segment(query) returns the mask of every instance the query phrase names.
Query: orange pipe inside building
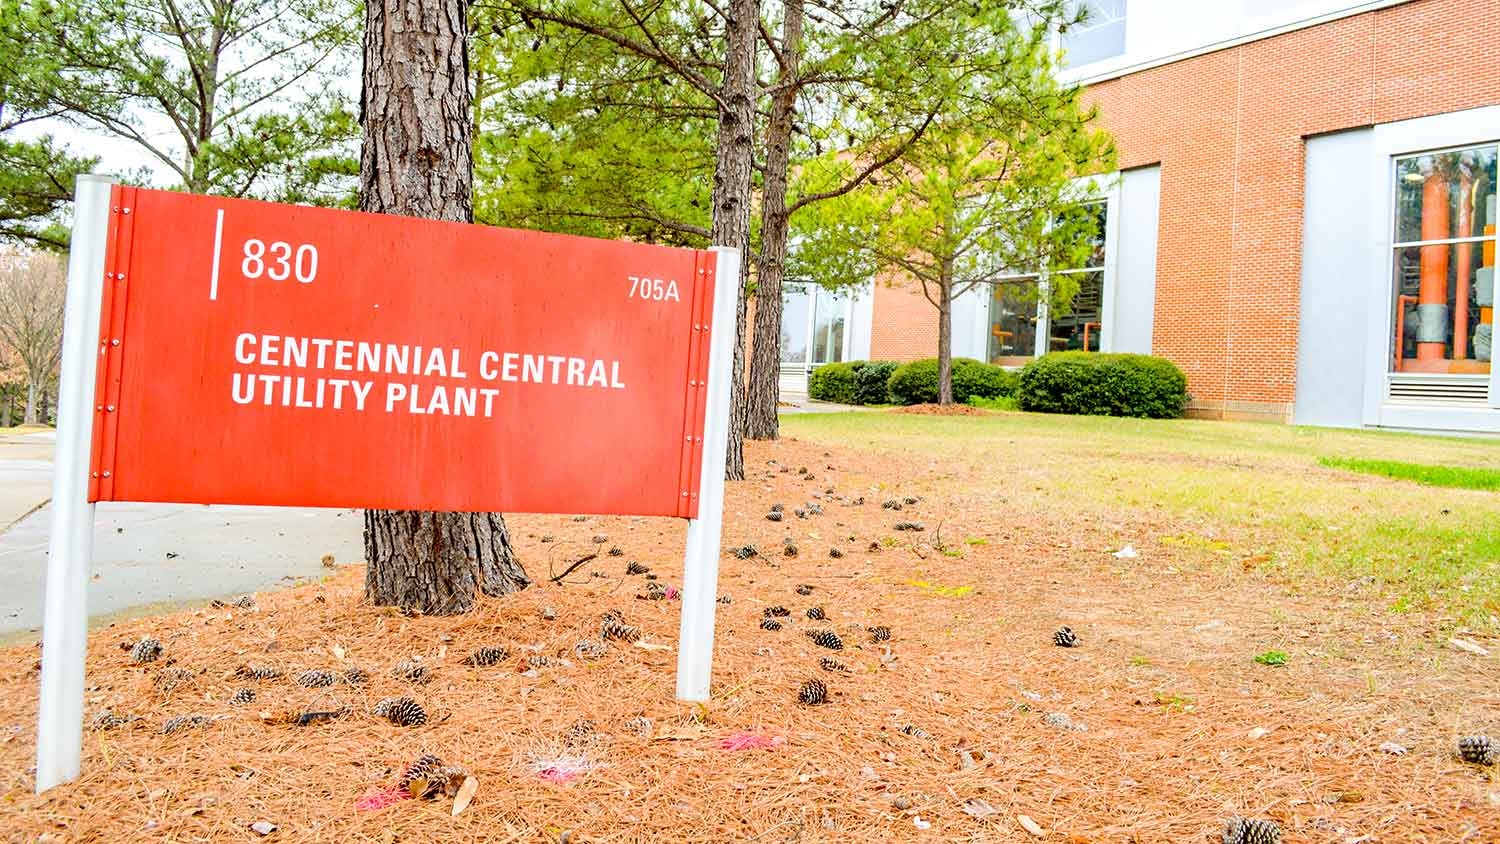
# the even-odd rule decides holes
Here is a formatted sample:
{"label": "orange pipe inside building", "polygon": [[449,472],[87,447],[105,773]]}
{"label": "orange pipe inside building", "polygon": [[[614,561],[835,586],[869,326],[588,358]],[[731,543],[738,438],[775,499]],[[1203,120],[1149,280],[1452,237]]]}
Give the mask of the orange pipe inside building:
{"label": "orange pipe inside building", "polygon": [[[1421,236],[1423,240],[1440,240],[1450,237],[1449,190],[1443,174],[1435,172],[1428,176],[1424,183],[1422,207]],[[1419,318],[1423,305],[1447,305],[1448,245],[1421,246],[1420,255]],[[1442,341],[1418,341],[1416,358],[1420,361],[1435,361],[1444,359],[1445,345]],[[1421,367],[1428,370],[1434,367]]]}
{"label": "orange pipe inside building", "polygon": [[[1453,340],[1453,360],[1468,358],[1467,346],[1469,331],[1469,302],[1472,271],[1473,243],[1457,243],[1456,252],[1457,270],[1454,315]],[[1474,186],[1467,172],[1460,181],[1460,205],[1458,211],[1457,237],[1468,237],[1472,235],[1473,225],[1472,219],[1474,199]]]}

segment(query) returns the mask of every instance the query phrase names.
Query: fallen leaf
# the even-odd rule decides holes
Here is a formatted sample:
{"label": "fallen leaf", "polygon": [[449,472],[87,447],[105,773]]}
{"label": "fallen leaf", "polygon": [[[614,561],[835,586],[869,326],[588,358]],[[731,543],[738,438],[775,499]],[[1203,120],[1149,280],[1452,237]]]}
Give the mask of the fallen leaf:
{"label": "fallen leaf", "polygon": [[981,798],[973,798],[962,804],[962,809],[965,813],[982,820],[987,819],[996,814],[1000,811]]}
{"label": "fallen leaf", "polygon": [[1452,646],[1463,651],[1480,656],[1489,656],[1489,652],[1486,648],[1471,640],[1458,637],[1452,637],[1447,642]]}
{"label": "fallen leaf", "polygon": [[266,836],[277,830],[276,824],[266,821],[258,821],[250,825],[251,830],[262,836]]}
{"label": "fallen leaf", "polygon": [[457,816],[469,805],[479,785],[477,777],[468,775],[456,795],[452,810],[452,816]]}
{"label": "fallen leaf", "polygon": [[1045,833],[1042,827],[1027,815],[1022,814],[1017,816],[1018,823],[1029,833],[1034,836],[1039,838],[1044,837]]}

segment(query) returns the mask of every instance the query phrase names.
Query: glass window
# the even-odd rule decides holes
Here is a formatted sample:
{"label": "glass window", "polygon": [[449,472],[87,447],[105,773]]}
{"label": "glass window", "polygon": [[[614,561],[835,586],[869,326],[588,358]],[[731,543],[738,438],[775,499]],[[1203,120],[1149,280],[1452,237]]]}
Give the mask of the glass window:
{"label": "glass window", "polygon": [[1480,375],[1489,373],[1493,336],[1497,145],[1490,145],[1396,158],[1394,245],[1392,259],[1394,310],[1391,371]]}
{"label": "glass window", "polygon": [[1023,366],[1035,356],[1039,298],[1037,278],[1032,277],[998,282],[990,284],[988,359],[990,363],[1011,366]]}
{"label": "glass window", "polygon": [[783,310],[781,326],[781,363],[806,363],[808,348],[808,319],[812,303],[811,298],[803,285],[786,285],[783,289]]}
{"label": "glass window", "polygon": [[1070,4],[1074,10],[1083,9],[1087,11],[1086,19],[1080,24],[1069,27],[1061,33],[1061,47],[1064,52],[1064,63],[1066,67],[1077,67],[1123,54],[1125,50],[1125,36],[1127,0],[1078,0],[1077,4]]}
{"label": "glass window", "polygon": [[1065,278],[1077,284],[1076,290],[1068,307],[1055,309],[1051,314],[1049,335],[1051,351],[1083,350],[1096,352],[1101,350],[1102,323],[1100,319],[1102,302],[1103,280],[1103,270],[1091,270],[1080,272],[1058,273],[1060,279]]}
{"label": "glass window", "polygon": [[817,295],[814,314],[813,345],[814,363],[819,364],[839,362],[843,359],[843,341],[845,329],[845,301],[843,297],[819,288]]}

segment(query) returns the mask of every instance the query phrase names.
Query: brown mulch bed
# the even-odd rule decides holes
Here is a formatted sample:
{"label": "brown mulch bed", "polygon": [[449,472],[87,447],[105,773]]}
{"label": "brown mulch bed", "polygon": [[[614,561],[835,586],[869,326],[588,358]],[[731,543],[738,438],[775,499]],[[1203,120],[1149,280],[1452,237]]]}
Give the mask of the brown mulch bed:
{"label": "brown mulch bed", "polygon": [[[1374,611],[1369,597],[1201,563],[1150,539],[1192,529],[1146,513],[1088,521],[1019,486],[996,499],[963,464],[786,441],[746,448],[751,480],[731,485],[721,573],[713,701],[701,707],[673,702],[678,603],[646,600],[647,578],[623,573],[633,559],[671,586],[681,585],[682,524],[661,520],[518,515],[509,522],[529,572],[540,581],[603,544],[624,551],[586,563],[565,582],[488,600],[462,618],[411,618],[361,602],[362,568],[347,566],[325,582],[258,596],[258,609],[208,608],[118,623],[91,636],[86,715],[105,710],[140,719],[114,730],[86,732],[82,778],[39,797],[32,794],[37,649],[0,650],[0,771],[4,774],[0,827],[11,841],[248,841],[255,821],[277,824],[270,841],[707,842],[1029,841],[1016,816],[1033,818],[1051,842],[1213,842],[1230,814],[1275,818],[1293,842],[1500,842],[1500,787],[1493,772],[1458,762],[1452,740],[1500,710],[1496,665],[1437,648],[1438,619]],[[468,768],[482,783],[470,808],[455,819],[444,800],[403,802],[367,812],[355,804],[392,785],[401,768],[426,751]],[[288,679],[245,681],[232,675],[247,662],[287,670],[365,668],[369,684],[305,690]],[[615,641],[595,660],[575,656],[574,643],[598,637],[600,614],[611,608],[644,631],[647,648]],[[378,699],[410,694],[433,716],[424,727],[400,728],[368,712]],[[163,661],[138,667],[118,645],[150,634],[164,642]],[[432,682],[416,686],[390,674],[396,661],[414,657],[432,668]],[[467,667],[461,658],[483,645],[507,646],[511,656],[494,667]],[[820,707],[797,703],[799,686],[817,676],[832,694]],[[287,716],[346,707],[347,716],[299,728]],[[772,742],[767,749],[724,750],[719,742],[745,732]],[[592,766],[564,785],[538,774],[550,764]],[[164,736],[166,719],[192,713],[220,719]],[[1250,657],[1272,647],[1292,655],[1281,669],[1256,665]],[[1081,636],[1080,648],[1055,648],[1051,633],[1066,623]],[[845,649],[824,650],[802,633],[837,630]],[[772,604],[791,611],[779,633],[758,626]],[[191,676],[167,692],[157,684],[165,668],[186,668]],[[568,731],[586,718],[600,735],[569,746]],[[227,698],[242,686],[258,690],[254,704],[231,708]],[[1134,561],[1109,554],[1128,540],[1142,552]],[[864,628],[888,625],[891,641],[874,643]],[[651,718],[650,736],[630,732],[628,720]],[[841,660],[849,673],[820,670],[821,657]],[[1410,747],[1404,756],[1379,751],[1384,740]],[[773,503],[785,504],[784,522],[763,518]],[[740,560],[726,551],[750,543],[758,553]],[[816,604],[829,619],[813,623],[804,612]],[[1084,730],[1056,726],[1058,712]],[[535,669],[536,654],[559,661]]]}
{"label": "brown mulch bed", "polygon": [[964,416],[979,416],[988,414],[986,410],[965,404],[943,405],[932,403],[905,406],[894,408],[894,412],[921,415]]}

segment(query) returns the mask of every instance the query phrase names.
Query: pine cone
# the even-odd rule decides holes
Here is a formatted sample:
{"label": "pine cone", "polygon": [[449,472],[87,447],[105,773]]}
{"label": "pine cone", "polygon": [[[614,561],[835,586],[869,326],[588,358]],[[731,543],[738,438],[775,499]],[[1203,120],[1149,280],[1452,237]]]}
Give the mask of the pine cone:
{"label": "pine cone", "polygon": [[632,626],[613,618],[605,620],[601,625],[600,634],[602,639],[629,642],[633,643],[642,638],[642,631],[637,627]]}
{"label": "pine cone", "polygon": [[717,603],[721,604],[726,605],[732,604],[733,599],[729,594],[720,595],[717,599]]}
{"label": "pine cone", "polygon": [[1464,761],[1480,765],[1491,766],[1495,764],[1495,754],[1491,739],[1484,735],[1473,735],[1460,738],[1458,742],[1459,754]]}
{"label": "pine cone", "polygon": [[1281,830],[1277,824],[1268,820],[1233,817],[1227,822],[1223,837],[1224,844],[1281,844]]}
{"label": "pine cone", "polygon": [[404,680],[416,684],[426,684],[432,679],[430,668],[418,661],[411,659],[403,659],[395,664],[392,669],[392,675],[398,679]]}
{"label": "pine cone", "polygon": [[624,551],[617,546],[613,546],[608,550],[607,555],[611,557],[619,557],[624,555]]}
{"label": "pine cone", "polygon": [[779,513],[784,511],[784,505],[780,503],[776,503],[771,506],[770,511]]}
{"label": "pine cone", "polygon": [[654,725],[650,718],[643,716],[636,716],[624,722],[623,726],[625,730],[640,736],[648,736],[652,733]]}
{"label": "pine cone", "polygon": [[90,722],[91,730],[102,731],[111,730],[128,724],[136,719],[117,715],[110,710],[99,711]]}
{"label": "pine cone", "polygon": [[762,629],[775,632],[782,630],[782,623],[768,616],[761,619],[760,626]]}
{"label": "pine cone", "polygon": [[845,556],[844,552],[840,549],[836,547],[832,547],[829,551],[830,558],[836,559],[840,559]]}
{"label": "pine cone", "polygon": [[889,641],[891,637],[891,632],[888,626],[879,625],[866,628],[872,642],[882,642]]}
{"label": "pine cone", "polygon": [[161,733],[167,735],[184,730],[201,727],[211,723],[215,719],[199,714],[191,714],[168,719],[163,725]]}
{"label": "pine cone", "polygon": [[631,561],[627,564],[626,571],[626,575],[642,575],[648,573],[650,569],[646,566],[637,561]]}
{"label": "pine cone", "polygon": [[814,590],[814,586],[807,584],[801,584],[796,587],[796,593],[803,596],[810,595]]}
{"label": "pine cone", "polygon": [[132,647],[130,653],[132,661],[138,664],[153,662],[160,658],[163,651],[163,645],[156,639],[149,636],[136,642]]}
{"label": "pine cone", "polygon": [[442,759],[432,754],[424,754],[411,765],[407,767],[398,780],[398,787],[418,799],[432,798],[447,790],[448,783],[459,770],[446,764]]}
{"label": "pine cone", "polygon": [[233,602],[233,607],[246,610],[254,610],[257,606],[255,598],[250,595],[245,595]]}
{"label": "pine cone", "polygon": [[912,496],[908,496],[903,499],[904,505],[915,505],[919,503],[920,499],[917,497]]}
{"label": "pine cone", "polygon": [[799,551],[798,547],[792,542],[788,542],[784,544],[783,554],[787,557],[795,557],[798,555]]}
{"label": "pine cone", "polygon": [[894,530],[899,531],[921,532],[925,531],[925,527],[922,523],[918,522],[902,521],[904,522],[898,522],[893,525]]}
{"label": "pine cone", "polygon": [[846,665],[839,661],[828,657],[820,658],[820,667],[825,670],[833,672],[849,673],[849,670]]}
{"label": "pine cone", "polygon": [[821,606],[815,606],[807,609],[805,612],[807,618],[813,620],[825,620],[826,616],[825,612]]}
{"label": "pine cone", "polygon": [[832,650],[843,650],[843,643],[841,639],[833,630],[821,630],[807,631],[807,634],[814,644]]}
{"label": "pine cone", "polygon": [[607,651],[607,647],[604,643],[591,640],[581,640],[574,645],[573,650],[574,654],[582,659],[594,660],[604,656]]}
{"label": "pine cone", "polygon": [[305,671],[298,675],[294,681],[299,685],[310,688],[322,688],[331,686],[335,684],[336,678],[331,672],[316,669]]}
{"label": "pine cone", "polygon": [[386,698],[377,703],[373,709],[373,713],[378,717],[382,717],[399,726],[411,727],[424,725],[427,721],[427,715],[423,707],[410,697],[403,696]]}
{"label": "pine cone", "polygon": [[1053,636],[1054,644],[1059,647],[1070,648],[1078,646],[1079,640],[1070,627],[1064,626],[1055,632]]}
{"label": "pine cone", "polygon": [[509,655],[507,648],[496,646],[482,646],[463,659],[462,664],[479,667],[485,667],[494,665],[507,659]]}
{"label": "pine cone", "polygon": [[369,679],[369,675],[367,671],[357,666],[344,670],[341,675],[343,682],[349,685],[363,685],[367,683]]}
{"label": "pine cone", "polygon": [[252,703],[256,700],[257,694],[255,689],[251,688],[243,688],[238,690],[228,699],[227,704],[230,706],[240,706]]}
{"label": "pine cone", "polygon": [[243,679],[264,680],[280,679],[286,673],[281,669],[265,666],[257,666],[246,664],[237,669],[236,676]]}
{"label": "pine cone", "polygon": [[790,611],[783,606],[777,605],[765,609],[762,614],[767,617],[790,617]]}
{"label": "pine cone", "polygon": [[783,520],[784,516],[782,512],[774,510],[766,514],[766,519],[773,522],[779,522]]}
{"label": "pine cone", "polygon": [[922,740],[930,740],[932,735],[920,727],[908,724],[899,729],[901,733]]}
{"label": "pine cone", "polygon": [[666,587],[659,581],[652,580],[647,583],[646,596],[648,600],[659,601],[665,599],[666,595]]}
{"label": "pine cone", "polygon": [[576,747],[587,742],[596,733],[596,723],[590,719],[582,718],[570,725],[565,738],[565,743],[571,747]]}
{"label": "pine cone", "polygon": [[810,706],[819,705],[825,702],[827,697],[827,686],[820,680],[815,678],[805,681],[799,690],[798,699],[799,703]]}
{"label": "pine cone", "polygon": [[154,683],[158,690],[165,694],[171,692],[180,685],[192,681],[195,673],[182,667],[168,667],[158,672],[154,679]]}
{"label": "pine cone", "polygon": [[897,511],[902,509],[903,505],[898,499],[891,499],[882,502],[882,509]]}

